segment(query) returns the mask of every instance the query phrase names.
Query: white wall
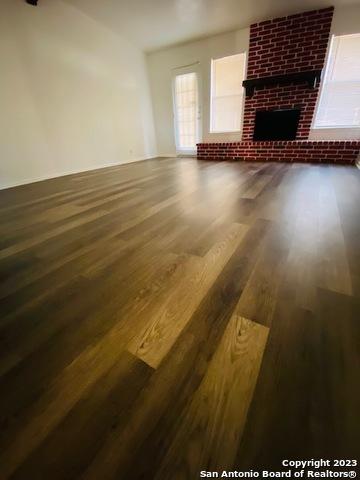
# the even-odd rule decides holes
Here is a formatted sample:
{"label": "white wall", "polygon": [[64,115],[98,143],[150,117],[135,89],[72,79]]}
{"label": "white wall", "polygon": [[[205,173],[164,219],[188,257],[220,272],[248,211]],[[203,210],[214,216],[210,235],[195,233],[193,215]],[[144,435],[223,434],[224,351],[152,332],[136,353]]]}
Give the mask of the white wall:
{"label": "white wall", "polygon": [[173,114],[172,91],[171,87],[173,75],[181,71],[173,69],[180,66],[200,62],[198,67],[201,78],[202,118],[203,141],[241,141],[241,132],[228,134],[213,134],[209,132],[210,114],[210,69],[211,59],[248,51],[249,37],[249,29],[243,29],[234,32],[218,35],[148,54],[148,63],[154,109],[154,113],[158,150],[161,155],[176,155],[173,122]]}
{"label": "white wall", "polygon": [[[355,5],[355,6],[343,8],[335,8],[334,13],[331,30],[331,35],[343,35],[347,34],[360,33],[360,5]],[[322,128],[320,129],[312,129],[310,132],[309,138],[315,140],[360,140],[360,128],[337,129],[331,128]]]}
{"label": "white wall", "polygon": [[117,35],[67,3],[57,0],[40,1],[38,7],[31,7],[22,0],[0,0],[0,188],[50,177],[153,156],[156,154],[156,146],[151,101],[144,54],[125,39]]}

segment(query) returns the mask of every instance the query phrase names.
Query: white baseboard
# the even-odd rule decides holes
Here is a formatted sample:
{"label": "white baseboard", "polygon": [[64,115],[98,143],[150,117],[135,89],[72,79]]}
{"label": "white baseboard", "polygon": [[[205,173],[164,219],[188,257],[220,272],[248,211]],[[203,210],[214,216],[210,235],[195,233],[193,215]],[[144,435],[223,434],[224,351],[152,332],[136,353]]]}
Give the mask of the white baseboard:
{"label": "white baseboard", "polygon": [[147,160],[153,159],[158,157],[158,155],[150,155],[148,156],[140,157],[136,159],[130,159],[125,161],[119,162],[115,162],[104,164],[100,166],[90,168],[82,169],[75,169],[53,174],[36,177],[29,178],[24,180],[20,182],[13,182],[8,184],[0,185],[0,190],[2,190],[19,186],[38,182],[70,175],[92,171],[114,166],[119,166],[131,163]]}
{"label": "white baseboard", "polygon": [[195,152],[186,153],[182,153],[178,152],[180,153],[163,154],[159,154],[158,157],[161,158],[167,158],[188,157],[192,157],[192,158],[197,156],[197,153]]}

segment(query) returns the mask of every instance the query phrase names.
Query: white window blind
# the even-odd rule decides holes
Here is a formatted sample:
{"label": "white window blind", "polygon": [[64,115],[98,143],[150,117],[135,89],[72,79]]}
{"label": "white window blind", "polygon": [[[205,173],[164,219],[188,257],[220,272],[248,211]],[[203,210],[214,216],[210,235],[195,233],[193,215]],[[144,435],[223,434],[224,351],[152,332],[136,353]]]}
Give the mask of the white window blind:
{"label": "white window blind", "polygon": [[242,81],[244,80],[245,68],[245,53],[235,55],[212,60],[211,79],[211,107],[210,132],[224,132],[239,131],[241,127],[241,120],[244,90],[242,86]]}
{"label": "white window blind", "polygon": [[318,107],[315,120],[315,128],[334,127],[360,127],[360,34],[354,34],[352,35],[334,36],[332,41]]}

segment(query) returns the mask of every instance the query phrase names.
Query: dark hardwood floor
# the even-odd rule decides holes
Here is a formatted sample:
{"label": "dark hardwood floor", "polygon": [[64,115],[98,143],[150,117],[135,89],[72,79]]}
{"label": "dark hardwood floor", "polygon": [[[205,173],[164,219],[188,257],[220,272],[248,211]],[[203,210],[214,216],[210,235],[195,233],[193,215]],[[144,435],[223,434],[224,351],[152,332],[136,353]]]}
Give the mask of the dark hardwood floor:
{"label": "dark hardwood floor", "polygon": [[281,469],[281,459],[357,458],[360,444],[360,326],[360,172],[354,167],[319,165],[209,162],[192,159],[157,159],[54,179],[0,192],[0,479],[34,480],[106,479],[189,480],[199,478],[200,470]]}

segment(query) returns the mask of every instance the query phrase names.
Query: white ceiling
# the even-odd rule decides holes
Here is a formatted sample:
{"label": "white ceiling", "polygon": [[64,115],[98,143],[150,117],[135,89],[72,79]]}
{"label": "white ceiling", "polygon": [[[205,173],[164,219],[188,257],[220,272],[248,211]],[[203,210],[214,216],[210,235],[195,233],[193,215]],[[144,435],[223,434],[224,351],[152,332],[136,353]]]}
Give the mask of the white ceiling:
{"label": "white ceiling", "polygon": [[338,8],[348,5],[357,4],[359,0],[65,0],[89,16],[104,24],[115,32],[124,34],[143,50],[150,51],[171,45],[207,36],[248,26],[252,23],[284,15],[332,5]]}

